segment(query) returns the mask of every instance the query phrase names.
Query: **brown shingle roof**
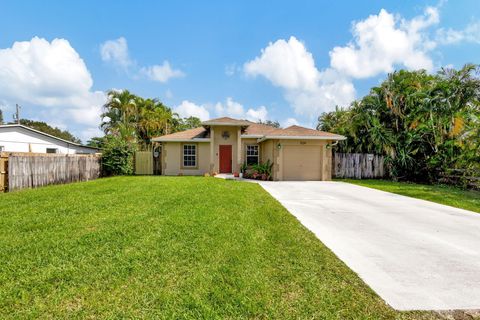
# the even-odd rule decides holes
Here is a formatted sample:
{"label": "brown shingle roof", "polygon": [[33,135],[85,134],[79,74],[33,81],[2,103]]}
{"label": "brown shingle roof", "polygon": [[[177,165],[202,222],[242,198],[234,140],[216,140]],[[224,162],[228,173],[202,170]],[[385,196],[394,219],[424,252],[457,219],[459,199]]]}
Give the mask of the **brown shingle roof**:
{"label": "brown shingle roof", "polygon": [[[346,138],[336,134],[316,130],[295,125],[283,129],[281,128],[276,128],[263,124],[256,123],[245,120],[238,120],[226,117],[203,122],[203,125],[208,126],[209,124],[227,123],[230,125],[234,125],[234,123],[245,128],[242,134],[266,139],[277,138],[299,138],[303,137],[313,139],[342,140]],[[153,138],[152,141],[186,141],[190,140],[210,138],[209,130],[204,127],[198,127],[200,128],[191,129],[159,137]]]}
{"label": "brown shingle roof", "polygon": [[183,141],[187,140],[198,139],[209,138],[209,131],[203,127],[197,127],[199,128],[190,129],[158,137],[152,138],[152,141],[176,141],[174,140]]}

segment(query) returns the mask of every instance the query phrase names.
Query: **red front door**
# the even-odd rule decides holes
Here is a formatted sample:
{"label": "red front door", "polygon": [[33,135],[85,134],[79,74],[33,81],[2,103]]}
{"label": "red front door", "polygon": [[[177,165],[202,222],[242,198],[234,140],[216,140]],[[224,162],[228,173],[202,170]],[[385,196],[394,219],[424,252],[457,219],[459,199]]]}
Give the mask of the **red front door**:
{"label": "red front door", "polygon": [[232,173],[232,146],[230,145],[219,145],[219,169],[220,173]]}

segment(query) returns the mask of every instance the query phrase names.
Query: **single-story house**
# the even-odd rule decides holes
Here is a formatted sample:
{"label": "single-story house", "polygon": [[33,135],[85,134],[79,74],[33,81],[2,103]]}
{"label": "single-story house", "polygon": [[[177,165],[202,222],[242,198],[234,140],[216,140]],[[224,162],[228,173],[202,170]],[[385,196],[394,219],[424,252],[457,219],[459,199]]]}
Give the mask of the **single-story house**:
{"label": "single-story house", "polygon": [[0,152],[21,152],[44,153],[75,154],[93,154],[101,151],[97,148],[86,146],[59,138],[28,127],[20,124],[9,124],[5,125],[0,125]]}
{"label": "single-story house", "polygon": [[248,121],[224,117],[203,122],[201,127],[153,138],[152,141],[161,143],[162,147],[160,156],[161,160],[162,175],[196,175],[239,172],[243,163],[249,165],[265,162],[269,160],[273,163],[272,172],[273,180],[330,180],[332,168],[332,145],[340,140],[345,140],[344,136],[294,125],[283,129]]}

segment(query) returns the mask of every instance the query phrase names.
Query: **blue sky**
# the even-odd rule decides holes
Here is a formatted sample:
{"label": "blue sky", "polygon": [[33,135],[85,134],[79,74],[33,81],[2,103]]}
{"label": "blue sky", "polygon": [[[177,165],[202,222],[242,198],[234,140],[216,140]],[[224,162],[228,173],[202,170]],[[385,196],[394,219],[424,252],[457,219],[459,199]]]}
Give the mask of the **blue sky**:
{"label": "blue sky", "polygon": [[23,117],[45,121],[72,131],[84,140],[99,134],[98,124],[105,91],[111,89],[127,89],[145,97],[156,97],[183,116],[194,115],[206,118],[226,115],[254,120],[262,119],[278,120],[282,125],[299,124],[313,127],[320,112],[332,110],[335,105],[347,106],[349,102],[364,95],[389,72],[399,68],[414,69],[424,68],[434,73],[442,66],[459,67],[468,62],[479,63],[480,35],[480,7],[477,1],[292,1],[288,2],[228,1],[195,2],[179,1],[164,2],[150,1],[80,1],[0,1],[0,106],[7,121],[11,119],[15,103],[21,104]]}

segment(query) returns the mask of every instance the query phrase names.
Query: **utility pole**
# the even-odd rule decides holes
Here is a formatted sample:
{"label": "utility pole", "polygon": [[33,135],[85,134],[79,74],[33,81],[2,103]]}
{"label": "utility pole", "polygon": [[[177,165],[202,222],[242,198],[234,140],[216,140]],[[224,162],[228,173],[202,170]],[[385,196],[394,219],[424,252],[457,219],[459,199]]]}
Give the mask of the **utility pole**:
{"label": "utility pole", "polygon": [[19,124],[20,124],[20,111],[21,107],[17,104],[16,105],[16,113],[14,115],[14,121],[18,122],[16,123]]}

